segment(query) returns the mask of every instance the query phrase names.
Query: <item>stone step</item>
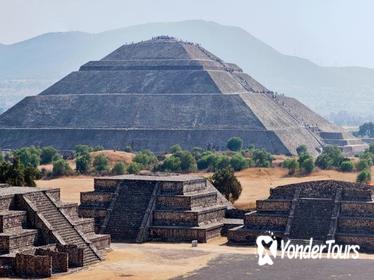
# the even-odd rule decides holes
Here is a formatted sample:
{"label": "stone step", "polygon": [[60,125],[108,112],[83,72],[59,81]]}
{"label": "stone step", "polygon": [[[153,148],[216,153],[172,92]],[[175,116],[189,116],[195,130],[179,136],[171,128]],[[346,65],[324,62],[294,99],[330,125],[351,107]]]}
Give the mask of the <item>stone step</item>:
{"label": "stone step", "polygon": [[8,211],[3,210],[5,211],[0,211],[0,232],[4,232],[5,233],[12,230],[13,229],[22,229],[22,227],[26,222],[26,211],[20,211],[6,210]]}
{"label": "stone step", "polygon": [[[269,235],[269,231],[266,227],[266,229],[254,229],[248,228],[244,226],[239,226],[235,228],[233,228],[228,230],[227,235],[227,236],[229,243],[239,243],[243,244],[254,245],[258,236],[263,235]],[[275,238],[279,239],[283,238],[284,231],[282,230],[272,230],[271,232]]]}
{"label": "stone step", "polygon": [[172,242],[189,242],[193,240],[196,240],[201,243],[206,243],[210,239],[215,237],[220,236],[221,231],[223,226],[223,223],[216,222],[218,223],[211,223],[207,225],[196,227],[172,226],[150,226],[150,234],[153,240],[165,241]]}
{"label": "stone step", "polygon": [[158,226],[189,226],[191,227],[198,226],[201,224],[213,222],[222,222],[224,217],[226,207],[222,206],[214,206],[212,207],[204,208],[200,210],[185,210],[187,211],[179,210],[153,210],[153,225]]}
{"label": "stone step", "polygon": [[156,209],[163,210],[171,209],[182,210],[191,210],[195,208],[202,207],[207,207],[215,205],[217,202],[217,193],[212,191],[205,191],[203,192],[199,192],[187,195],[158,195],[157,200]]}

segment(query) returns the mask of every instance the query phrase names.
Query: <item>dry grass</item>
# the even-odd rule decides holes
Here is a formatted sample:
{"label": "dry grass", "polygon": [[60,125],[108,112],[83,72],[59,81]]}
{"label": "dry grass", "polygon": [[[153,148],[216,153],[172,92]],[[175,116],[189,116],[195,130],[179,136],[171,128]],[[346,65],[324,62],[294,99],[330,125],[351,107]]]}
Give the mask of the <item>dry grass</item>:
{"label": "dry grass", "polygon": [[[90,153],[93,160],[96,156],[101,155],[103,155],[107,157],[109,162],[109,167],[112,168],[116,162],[121,161],[128,165],[129,164],[130,164],[135,156],[135,154],[133,153],[129,153],[122,151],[106,150],[102,150],[104,151],[99,151]],[[54,165],[50,164],[43,164],[45,165],[40,165],[39,167],[40,171],[43,168],[49,171],[52,171]],[[76,166],[74,158],[73,160],[69,160],[67,161],[72,170],[75,170]]]}
{"label": "dry grass", "polygon": [[[235,206],[243,209],[254,208],[256,199],[264,199],[268,197],[270,188],[282,185],[307,181],[331,179],[354,182],[356,180],[357,172],[344,173],[332,170],[318,170],[314,172],[309,176],[291,177],[287,175],[287,170],[282,168],[277,167],[275,168],[249,168],[236,173],[236,175],[242,185],[243,189],[241,196],[235,204]],[[76,176],[72,177],[65,177],[49,180],[41,180],[37,181],[37,186],[49,188],[57,187],[61,189],[61,194],[62,200],[72,202],[79,202],[80,196],[80,192],[93,190],[93,177],[87,176]],[[208,177],[212,175],[211,173],[197,173],[197,175]]]}

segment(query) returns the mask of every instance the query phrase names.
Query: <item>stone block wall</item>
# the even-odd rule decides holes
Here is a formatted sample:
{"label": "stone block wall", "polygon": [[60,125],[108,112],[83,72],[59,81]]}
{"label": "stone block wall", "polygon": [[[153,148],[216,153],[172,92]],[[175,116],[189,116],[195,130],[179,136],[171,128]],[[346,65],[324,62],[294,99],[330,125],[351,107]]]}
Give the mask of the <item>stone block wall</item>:
{"label": "stone block wall", "polygon": [[49,256],[40,256],[20,254],[16,254],[15,261],[15,269],[18,275],[24,277],[33,277],[44,278],[51,277],[52,273],[52,258]]}

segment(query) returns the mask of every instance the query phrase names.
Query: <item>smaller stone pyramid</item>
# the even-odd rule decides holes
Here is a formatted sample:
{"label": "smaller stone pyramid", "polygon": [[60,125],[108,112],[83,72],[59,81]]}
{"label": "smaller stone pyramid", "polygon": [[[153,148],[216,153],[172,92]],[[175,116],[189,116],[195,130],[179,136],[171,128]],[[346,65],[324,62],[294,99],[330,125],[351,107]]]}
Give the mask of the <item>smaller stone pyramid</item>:
{"label": "smaller stone pyramid", "polygon": [[79,208],[80,215],[87,218],[95,218],[96,232],[110,234],[114,241],[144,242],[149,240],[176,241],[186,241],[197,240],[204,243],[209,239],[220,235],[224,225],[225,209],[232,206],[205,178],[187,175],[163,176],[149,176],[125,175],[121,176],[96,178],[94,192],[85,192],[81,194],[81,204]]}
{"label": "smaller stone pyramid", "polygon": [[336,244],[360,245],[360,251],[374,251],[374,213],[373,188],[366,185],[340,181],[326,180],[301,183],[281,186],[271,190],[269,199],[256,201],[256,210],[245,215],[244,225],[228,231],[228,238],[230,242],[235,243],[255,244],[257,236],[272,232],[277,239],[291,240],[291,242],[304,244],[311,238],[317,243],[323,243],[329,240],[335,240]]}

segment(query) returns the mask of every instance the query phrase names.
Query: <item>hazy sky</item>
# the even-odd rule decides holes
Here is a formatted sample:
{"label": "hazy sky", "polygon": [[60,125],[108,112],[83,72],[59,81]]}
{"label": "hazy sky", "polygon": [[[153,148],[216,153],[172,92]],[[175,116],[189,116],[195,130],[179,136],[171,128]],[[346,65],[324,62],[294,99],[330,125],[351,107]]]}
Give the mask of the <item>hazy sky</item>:
{"label": "hazy sky", "polygon": [[374,0],[368,0],[190,0],[87,0],[0,0],[0,42],[8,44],[23,40],[46,32],[80,30],[78,31],[96,32],[149,22],[157,22],[178,21],[190,19],[201,19],[214,21],[222,24],[239,26],[283,53],[304,57],[323,65],[354,65],[374,67]]}

